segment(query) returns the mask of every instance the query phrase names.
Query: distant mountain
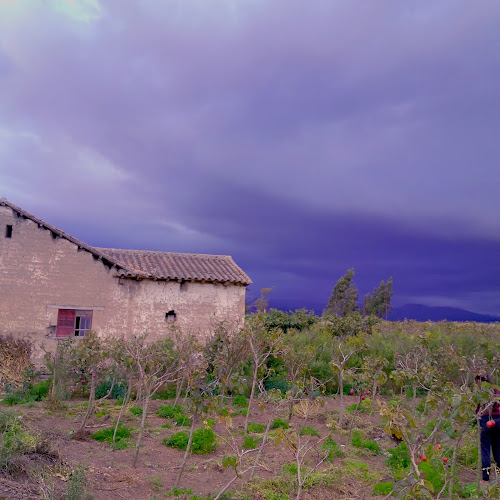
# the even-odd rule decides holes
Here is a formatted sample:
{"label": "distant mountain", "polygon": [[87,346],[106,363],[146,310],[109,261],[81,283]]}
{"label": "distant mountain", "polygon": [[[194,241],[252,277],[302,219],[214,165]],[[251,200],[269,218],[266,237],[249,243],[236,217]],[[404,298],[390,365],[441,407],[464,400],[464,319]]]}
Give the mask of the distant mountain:
{"label": "distant mountain", "polygon": [[[459,308],[447,307],[439,307],[427,306],[419,304],[407,304],[400,307],[395,307],[392,313],[388,318],[391,321],[403,321],[404,319],[420,321],[440,321],[444,320],[462,322],[482,322],[486,323],[493,322],[500,322],[500,317],[473,312]],[[314,310],[317,314],[321,314],[324,308],[324,305],[313,303],[300,304],[293,301],[283,301],[270,299],[269,307],[287,311],[304,308],[310,310]]]}
{"label": "distant mountain", "polygon": [[407,305],[395,308],[388,318],[391,321],[401,321],[405,319],[412,319],[418,321],[440,321],[444,320],[451,321],[464,322],[468,321],[473,322],[500,322],[500,317],[477,313],[458,308],[448,307],[435,307],[418,304],[405,304]]}
{"label": "distant mountain", "polygon": [[292,300],[290,301],[270,298],[269,303],[269,308],[277,309],[288,312],[303,309],[311,310],[315,312],[315,314],[321,315],[325,306],[324,304],[314,303],[307,301],[300,302]]}

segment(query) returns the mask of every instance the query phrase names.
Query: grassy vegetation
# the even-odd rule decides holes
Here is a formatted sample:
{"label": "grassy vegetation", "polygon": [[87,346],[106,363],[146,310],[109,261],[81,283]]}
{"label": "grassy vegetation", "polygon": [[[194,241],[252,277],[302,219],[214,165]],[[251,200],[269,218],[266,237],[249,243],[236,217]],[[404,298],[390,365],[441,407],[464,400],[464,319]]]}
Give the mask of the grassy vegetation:
{"label": "grassy vegetation", "polygon": [[266,426],[262,424],[260,424],[253,422],[249,422],[248,429],[248,433],[253,433],[257,434],[262,433],[265,431]]}
{"label": "grassy vegetation", "polygon": [[[116,449],[126,449],[129,445],[129,439],[132,435],[133,429],[127,427],[121,424],[118,425],[115,441],[116,445]],[[114,426],[107,428],[101,429],[91,434],[91,437],[96,440],[102,442],[107,442],[112,443],[113,439],[114,430]]]}
{"label": "grassy vegetation", "polygon": [[[189,373],[175,364],[182,359],[202,359],[189,376],[161,389],[161,397],[171,396],[172,402],[152,402],[156,415],[151,422],[154,410],[143,411],[145,388],[140,386],[139,370],[131,358],[120,366],[120,356],[113,356],[111,346],[96,338],[100,349],[83,349],[85,338],[78,342],[78,349],[62,363],[54,394],[67,394],[90,399],[51,406],[46,399],[52,388],[50,380],[29,379],[6,392],[1,403],[8,405],[28,404],[18,410],[24,412],[40,409],[44,414],[72,420],[76,429],[88,414],[89,424],[83,436],[105,420],[121,420],[116,439],[118,449],[130,445],[132,424],[144,433],[144,446],[136,445],[146,457],[148,444],[155,440],[178,450],[186,450],[190,431],[175,432],[191,425],[193,414],[205,424],[193,433],[192,454],[214,453],[219,439],[223,453],[206,458],[203,467],[220,469],[220,454],[230,454],[236,458],[231,466],[236,473],[254,463],[268,420],[272,423],[259,461],[278,475],[263,481],[259,467],[252,482],[237,480],[225,498],[241,499],[259,495],[264,499],[279,499],[292,497],[298,489],[297,460],[307,477],[303,489],[344,487],[349,482],[358,486],[362,494],[387,495],[392,489],[408,488],[407,496],[432,498],[453,479],[453,496],[473,497],[476,485],[462,484],[457,478],[474,477],[478,454],[474,420],[477,403],[484,404],[493,394],[492,387],[477,388],[473,382],[474,372],[487,372],[498,365],[500,327],[493,325],[378,322],[370,325],[366,317],[322,318],[306,313],[283,314],[274,312],[249,317],[248,323],[265,335],[281,327],[279,350],[258,370],[258,377],[265,377],[254,388],[257,394],[251,403],[252,357],[245,350],[245,332],[233,332],[232,343],[223,344],[220,336],[209,340],[207,348],[194,344],[180,357],[173,342],[159,345],[151,358],[148,344],[140,361],[152,377],[158,367],[173,366],[174,373]],[[0,473],[15,474],[41,450],[41,439],[21,413],[0,412]],[[112,442],[113,426],[91,434],[97,441]],[[101,402],[90,398],[93,373],[98,380],[96,394],[111,398]],[[303,445],[318,447],[302,460],[297,459],[297,450]],[[84,471],[75,470],[71,482],[85,484]],[[265,423],[249,422],[246,434],[243,423],[250,402],[251,418]],[[128,403],[126,380],[131,385],[134,404]],[[178,456],[178,468],[184,453],[168,450],[170,457]],[[232,360],[229,356],[233,343],[241,346]],[[185,469],[201,467],[192,456]],[[457,475],[451,477],[451,461],[455,455]],[[341,352],[351,354],[344,364]],[[172,404],[174,395],[184,404]],[[156,493],[164,496],[163,485]],[[334,402],[328,396],[337,392]],[[180,495],[191,495],[179,488]],[[495,372],[493,384],[499,383]]]}
{"label": "grassy vegetation", "polygon": [[2,403],[9,406],[36,402],[45,400],[47,397],[49,392],[51,381],[48,379],[33,384],[29,383],[24,385],[21,389],[11,389],[8,385],[5,394],[2,399]]}
{"label": "grassy vegetation", "polygon": [[[198,454],[203,454],[212,453],[216,447],[216,434],[209,428],[203,427],[194,431],[191,449],[191,453]],[[186,450],[190,436],[185,432],[181,431],[172,435],[162,441],[167,446],[177,448],[182,450]]]}
{"label": "grassy vegetation", "polygon": [[305,426],[301,428],[300,433],[301,436],[305,435],[318,436],[319,438],[319,433],[317,430],[310,426]]}
{"label": "grassy vegetation", "polygon": [[284,429],[288,429],[289,427],[289,425],[287,421],[281,418],[275,418],[272,423],[271,428],[273,429],[277,429],[279,428]]}
{"label": "grassy vegetation", "polygon": [[379,444],[372,440],[367,440],[363,439],[362,433],[358,430],[354,430],[352,433],[351,442],[354,447],[359,448],[364,448],[372,451],[377,454],[382,451]]}
{"label": "grassy vegetation", "polygon": [[176,405],[168,404],[166,405],[162,405],[156,412],[157,415],[164,418],[173,419],[179,416],[184,414],[183,408],[179,405]]}

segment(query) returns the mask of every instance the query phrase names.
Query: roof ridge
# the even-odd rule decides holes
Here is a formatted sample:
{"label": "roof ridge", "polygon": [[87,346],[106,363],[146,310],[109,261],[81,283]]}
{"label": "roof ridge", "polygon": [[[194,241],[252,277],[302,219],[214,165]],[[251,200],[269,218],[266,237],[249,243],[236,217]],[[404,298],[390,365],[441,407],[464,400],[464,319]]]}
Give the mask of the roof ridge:
{"label": "roof ridge", "polygon": [[99,251],[99,249],[90,245],[89,245],[66,232],[48,223],[42,219],[36,216],[16,205],[8,201],[5,197],[0,198],[0,204],[8,207],[19,214],[19,215],[29,219],[62,238],[63,238],[94,255],[111,263],[119,268],[129,271],[131,270]]}
{"label": "roof ridge", "polygon": [[184,256],[193,256],[213,258],[217,258],[232,259],[232,256],[229,255],[217,254],[191,253],[187,252],[175,252],[156,250],[127,249],[110,248],[100,247],[93,247],[98,250],[105,251],[128,252],[148,253],[161,254],[175,255]]}

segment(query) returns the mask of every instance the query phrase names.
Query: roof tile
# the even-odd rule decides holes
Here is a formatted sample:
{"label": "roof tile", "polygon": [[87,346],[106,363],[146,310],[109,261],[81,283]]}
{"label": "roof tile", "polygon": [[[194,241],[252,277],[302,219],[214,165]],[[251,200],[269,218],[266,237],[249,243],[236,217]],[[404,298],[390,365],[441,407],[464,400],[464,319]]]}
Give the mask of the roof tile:
{"label": "roof tile", "polygon": [[[107,256],[109,260],[116,262],[126,269],[141,272],[140,276],[146,274],[155,279],[165,279],[228,282],[233,283],[250,284],[252,280],[236,264],[231,256],[219,255],[178,253],[140,250],[97,248],[99,252]],[[132,272],[123,274],[134,276]]]}

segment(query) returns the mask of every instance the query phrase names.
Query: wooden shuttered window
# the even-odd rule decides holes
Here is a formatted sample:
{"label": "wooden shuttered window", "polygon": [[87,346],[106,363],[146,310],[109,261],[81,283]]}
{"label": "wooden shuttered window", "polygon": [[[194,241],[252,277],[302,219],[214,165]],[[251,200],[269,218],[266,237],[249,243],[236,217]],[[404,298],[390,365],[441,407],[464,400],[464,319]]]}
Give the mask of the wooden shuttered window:
{"label": "wooden shuttered window", "polygon": [[80,310],[58,309],[58,316],[56,332],[56,337],[62,338],[72,336],[84,336],[91,330],[92,324],[92,310]]}

